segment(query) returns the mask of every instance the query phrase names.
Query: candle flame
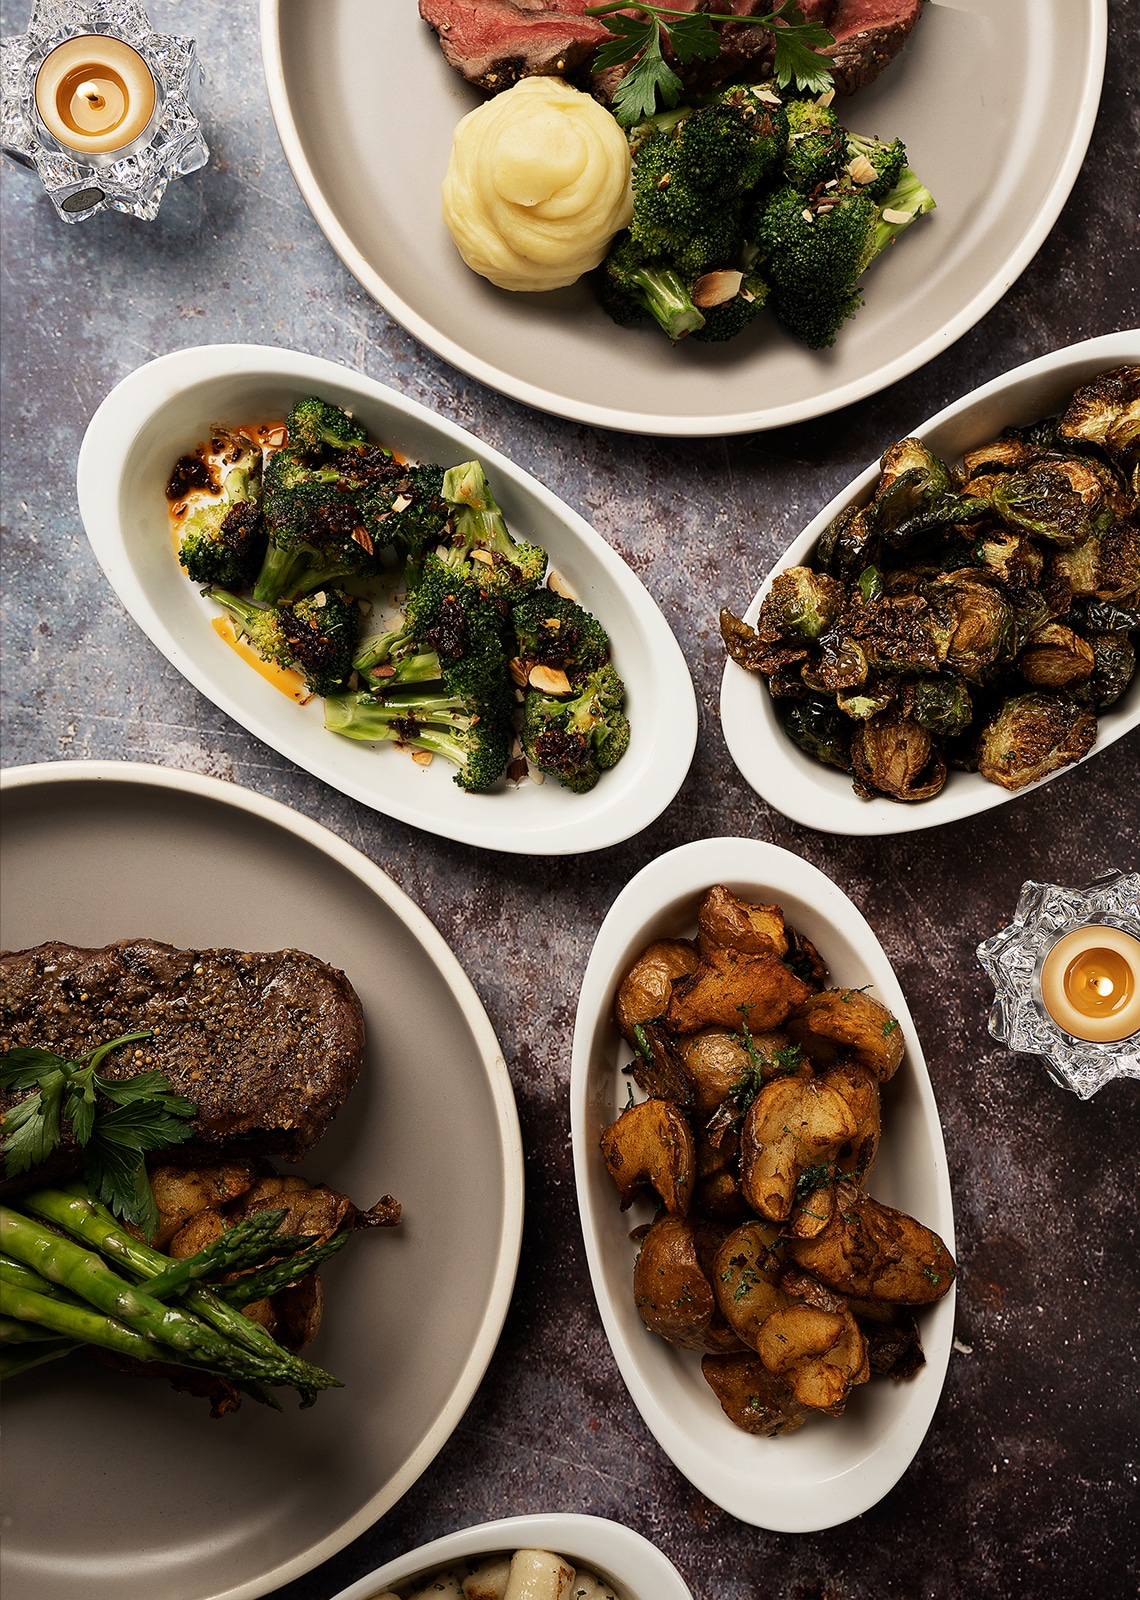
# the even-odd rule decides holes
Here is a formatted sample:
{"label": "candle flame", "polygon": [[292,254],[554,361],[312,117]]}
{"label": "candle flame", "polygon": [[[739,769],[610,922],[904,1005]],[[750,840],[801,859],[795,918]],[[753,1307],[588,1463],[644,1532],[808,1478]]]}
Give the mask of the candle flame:
{"label": "candle flame", "polygon": [[78,96],[82,96],[94,110],[103,109],[106,105],[106,100],[95,83],[89,81],[81,84],[76,91]]}

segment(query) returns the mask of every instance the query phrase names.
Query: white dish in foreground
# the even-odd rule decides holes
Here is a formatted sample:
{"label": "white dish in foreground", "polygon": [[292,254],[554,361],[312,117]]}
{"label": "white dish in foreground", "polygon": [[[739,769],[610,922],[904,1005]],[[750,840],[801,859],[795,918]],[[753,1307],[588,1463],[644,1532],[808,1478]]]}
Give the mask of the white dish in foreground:
{"label": "white dish in foreground", "polygon": [[698,841],[665,854],[635,876],[614,902],[597,936],[583,980],[575,1024],[571,1077],[571,1110],[576,1184],[588,1262],[602,1320],[623,1378],[646,1424],[678,1468],[701,1492],[742,1521],[779,1532],[811,1532],[848,1521],[878,1502],[902,1476],[923,1440],[942,1390],[952,1338],[955,1290],[918,1316],[926,1363],[911,1379],[898,1383],[876,1379],[855,1391],[842,1418],[815,1418],[794,1433],[771,1439],[746,1434],[730,1423],[700,1372],[700,1354],[675,1348],[646,1329],[634,1304],[632,1228],[653,1214],[644,1200],[624,1215],[598,1148],[600,1135],[625,1106],[628,1080],[620,1071],[631,1055],[611,1018],[615,988],[632,960],[652,939],[694,935],[698,903],[708,888],[721,883],[749,899],[782,905],[788,921],[816,944],[836,983],[857,987],[867,984],[900,1021],[907,1046],[903,1063],[883,1094],[883,1141],[867,1186],[877,1199],[920,1218],[954,1250],[953,1212],[942,1135],[933,1093],[910,1013],[887,957],[860,912],[835,884],[807,862],[776,846],[753,840],[723,838]]}
{"label": "white dish in foreground", "polygon": [[131,763],[64,762],[12,769],[1,778],[5,840],[0,945],[20,950],[54,937],[89,947],[144,934],[185,948],[306,949],[345,971],[361,997],[366,1023],[366,1065],[346,1107],[301,1169],[367,1205],[391,1191],[405,1208],[399,1229],[359,1237],[324,1270],[325,1318],[311,1355],[345,1382],[304,1412],[286,1395],[281,1415],[247,1401],[236,1415],[212,1421],[205,1404],[156,1381],[133,1380],[77,1356],[5,1386],[6,1482],[3,1587],[5,1600],[253,1600],[308,1571],[365,1530],[406,1492],[450,1437],[482,1379],[505,1320],[516,1273],[523,1217],[523,1152],[510,1080],[493,1030],[469,979],[429,919],[378,867],[326,829],[271,800],[212,778]]}
{"label": "white dish in foreground", "polygon": [[[791,819],[821,831],[851,835],[888,835],[954,822],[1018,798],[1074,770],[1077,762],[1013,793],[975,773],[951,771],[941,792],[927,801],[904,803],[882,798],[863,800],[853,792],[851,776],[820,764],[800,750],[784,732],[764,679],[728,659],[723,671],[720,710],[725,743],[740,772],[762,798]],[[1073,390],[1102,370],[1140,359],[1140,330],[1092,339],[1029,362],[980,387],[913,430],[941,459],[954,463],[965,451],[993,440],[1005,427],[1023,425],[1059,410]],[[880,471],[876,460],[820,512],[777,562],[743,615],[753,625],[775,575],[808,561],[822,532],[846,505],[868,502]],[[1098,715],[1098,739],[1085,760],[1092,759],[1140,724],[1140,673],[1118,703]]]}
{"label": "white dish in foreground", "polygon": [[[77,466],[79,504],[89,541],[117,595],[146,634],[193,685],[256,737],[336,789],[395,818],[460,842],[514,853],[557,855],[602,849],[641,831],[670,803],[687,774],[697,736],[696,703],[688,668],[665,618],[638,578],[589,524],[528,474],[470,434],[375,381],[321,358],[271,347],[217,344],[178,351],[138,368],[111,391],[88,425]],[[624,757],[587,795],[575,795],[555,782],[499,785],[489,794],[465,794],[452,782],[452,767],[441,758],[425,769],[393,746],[374,747],[328,733],[319,698],[300,708],[242,661],[209,625],[217,611],[179,567],[172,545],[165,486],[177,457],[198,445],[214,424],[283,418],[294,401],[312,392],[352,410],[373,436],[411,458],[448,465],[479,457],[516,538],[541,544],[583,605],[598,617],[613,639],[615,665],[626,681],[632,740]]]}
{"label": "white dish in foreground", "polygon": [[609,1520],[585,1515],[560,1513],[514,1517],[481,1524],[452,1533],[389,1562],[336,1595],[333,1600],[368,1600],[387,1586],[401,1585],[463,1560],[523,1548],[543,1549],[562,1555],[614,1584],[624,1600],[694,1600],[690,1591],[671,1562],[657,1548],[627,1526]]}
{"label": "white dish in foreground", "polygon": [[864,278],[866,305],[829,351],[810,353],[765,317],[728,345],[670,344],[655,326],[620,329],[601,311],[587,282],[540,296],[501,292],[464,267],[440,217],[440,190],[456,122],[484,97],[449,67],[413,0],[261,0],[262,52],[272,112],[298,187],[335,251],[365,289],[417,338],[471,376],[532,406],[595,425],[643,433],[700,436],[773,428],[828,413],[892,384],[946,349],[992,307],[1028,265],[1060,213],[1084,159],[1100,96],[1107,30],[1106,0],[931,0],[903,52],[872,86],[839,103],[843,122],[857,132],[904,138],[912,164],[939,202]]}

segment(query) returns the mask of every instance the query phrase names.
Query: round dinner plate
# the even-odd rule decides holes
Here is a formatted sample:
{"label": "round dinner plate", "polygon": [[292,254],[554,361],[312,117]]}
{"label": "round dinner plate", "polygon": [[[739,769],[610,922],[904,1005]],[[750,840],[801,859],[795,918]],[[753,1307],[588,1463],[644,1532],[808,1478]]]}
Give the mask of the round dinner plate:
{"label": "round dinner plate", "polygon": [[246,1401],[237,1414],[211,1421],[205,1402],[75,1357],[11,1381],[4,1394],[7,1469],[3,1579],[4,1600],[253,1600],[313,1568],[373,1523],[405,1493],[447,1440],[476,1391],[501,1331],[517,1269],[523,1210],[522,1146],[511,1084],[495,1035],[470,981],[431,922],[379,868],[326,829],[275,802],[209,777],[130,763],[66,762],[11,769],[1,777],[4,840],[0,943],[15,950],[55,938],[89,947],[142,935],[189,948],[304,949],[346,972],[363,1002],[367,1038],[365,1070],[338,1120],[301,1169],[367,1206],[388,1191],[404,1205],[400,1228],[359,1235],[323,1272],[326,1314],[311,1357],[344,1381],[305,1412],[287,1395],[280,1415]]}
{"label": "round dinner plate", "polygon": [[751,902],[781,905],[788,922],[816,945],[836,986],[868,987],[899,1021],[907,1049],[897,1073],[883,1089],[883,1136],[866,1188],[877,1200],[907,1212],[935,1230],[953,1253],[954,1223],[948,1171],[937,1105],[913,1021],[886,954],[857,907],[828,877],[799,857],[770,843],[731,837],[695,841],[667,853],[643,868],[618,895],[599,931],[584,974],[575,1021],[571,1071],[571,1120],[576,1186],[591,1281],[604,1327],[622,1377],[648,1428],[674,1463],[698,1490],[742,1522],[779,1532],[812,1533],[859,1516],[886,1495],[906,1470],[925,1437],[942,1389],[950,1354],[956,1290],[917,1312],[926,1363],[906,1382],[873,1381],[854,1390],[842,1418],[815,1417],[793,1432],[772,1439],[746,1433],[733,1426],[701,1374],[700,1354],[673,1346],[648,1330],[634,1305],[631,1229],[654,1218],[651,1204],[641,1199],[625,1214],[599,1148],[599,1137],[624,1109],[631,1079],[622,1070],[632,1056],[611,1015],[618,983],[638,955],[655,939],[693,937],[700,902],[708,888],[721,883]]}
{"label": "round dinner plate", "polygon": [[620,329],[601,311],[587,282],[538,296],[500,291],[464,266],[440,218],[440,187],[456,122],[483,97],[447,65],[414,0],[261,0],[262,48],[270,101],[287,158],[309,207],[338,255],[367,291],[415,336],[458,368],[520,401],[568,418],[632,432],[692,436],[764,430],[828,413],[888,386],[933,358],[981,318],[1024,270],[1053,225],[1080,170],[1100,98],[1107,29],[1106,0],[929,0],[903,52],[871,87],[838,102],[842,120],[854,131],[904,139],[913,166],[939,203],[864,278],[866,304],[830,350],[811,353],[784,334],[768,315],[728,345],[670,344],[657,328]]}

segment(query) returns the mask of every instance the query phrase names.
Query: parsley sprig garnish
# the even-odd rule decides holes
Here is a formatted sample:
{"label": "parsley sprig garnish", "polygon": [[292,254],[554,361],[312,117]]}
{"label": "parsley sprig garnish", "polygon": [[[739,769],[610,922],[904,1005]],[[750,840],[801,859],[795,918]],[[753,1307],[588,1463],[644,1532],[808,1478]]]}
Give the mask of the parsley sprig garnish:
{"label": "parsley sprig garnish", "polygon": [[615,38],[599,46],[593,67],[599,71],[633,62],[614,94],[613,103],[618,121],[628,126],[656,113],[659,103],[669,109],[679,102],[685,86],[664,57],[663,45],[668,42],[678,63],[714,58],[721,50],[717,25],[728,21],[766,28],[775,38],[774,78],[781,89],[794,82],[802,90],[819,94],[832,86],[832,64],[815,52],[835,43],[834,36],[820,24],[806,21],[797,0],[785,0],[769,14],[745,18],[728,13],[678,11],[665,5],[638,3],[635,15],[628,14],[629,0],[608,0],[586,8],[584,15],[597,17]]}
{"label": "parsley sprig garnish", "polygon": [[189,1122],[196,1110],[195,1104],[171,1091],[168,1080],[158,1072],[143,1072],[124,1079],[109,1079],[97,1069],[111,1051],[151,1036],[150,1032],[136,1032],[108,1041],[80,1060],[69,1060],[43,1048],[16,1048],[0,1059],[0,1088],[16,1093],[22,1090],[34,1091],[1,1118],[5,1177],[12,1178],[43,1163],[60,1144],[65,1121],[83,1152],[84,1172],[90,1193],[119,1216],[140,1226],[150,1239],[158,1226],[158,1213],[145,1169],[144,1152],[183,1142],[192,1134]]}

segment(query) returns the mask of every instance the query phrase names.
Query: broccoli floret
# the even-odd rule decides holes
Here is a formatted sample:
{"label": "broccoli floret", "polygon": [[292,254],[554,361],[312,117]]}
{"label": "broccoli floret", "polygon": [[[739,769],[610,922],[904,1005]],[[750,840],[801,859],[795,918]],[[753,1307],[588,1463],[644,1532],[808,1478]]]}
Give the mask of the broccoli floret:
{"label": "broccoli floret", "polygon": [[738,290],[732,298],[719,304],[702,308],[705,321],[704,327],[694,332],[693,337],[701,342],[721,342],[735,337],[758,316],[767,301],[768,285],[752,272],[743,276]]}
{"label": "broccoli floret", "polygon": [[[888,144],[873,138],[847,133],[847,171],[862,158],[874,168],[877,175],[872,181],[858,184],[875,202],[881,202],[890,190],[900,182],[907,164],[905,147],[899,138]],[[863,175],[857,168],[855,179]]]}
{"label": "broccoli floret", "polygon": [[585,792],[595,785],[602,771],[614,766],[627,749],[631,731],[623,711],[624,687],[616,671],[608,663],[589,675],[572,699],[559,699],[528,689],[524,709],[523,745],[528,759],[543,771],[556,775],[562,784],[576,792]]}
{"label": "broccoli floret", "polygon": [[263,660],[300,672],[312,692],[325,697],[341,689],[352,670],[352,660],[360,614],[353,600],[330,588],[304,597],[295,603],[264,609],[213,586],[202,592],[222,605],[235,621],[239,632]]}
{"label": "broccoli floret", "polygon": [[492,493],[482,465],[476,460],[451,468],[443,474],[441,494],[450,511],[453,533],[452,548],[446,560],[454,566],[466,565],[471,557],[491,557],[476,561],[481,571],[470,570],[465,574],[487,592],[510,595],[533,587],[540,582],[546,570],[547,554],[543,548],[529,543],[516,543],[509,531],[503,514]]}
{"label": "broccoli floret", "polygon": [[353,739],[371,742],[387,740],[442,756],[457,766],[454,782],[469,792],[487,791],[503,773],[509,755],[510,735],[506,727],[471,710],[463,698],[440,691],[386,699],[371,693],[342,694],[325,700],[325,726],[331,731]]}
{"label": "broccoli floret", "polygon": [[260,490],[261,450],[249,441],[234,436],[237,455],[224,475],[221,498],[196,505],[183,522],[178,561],[194,582],[201,584],[219,584],[228,588],[244,588],[254,580],[264,557],[267,534],[257,501]]}
{"label": "broccoli floret", "polygon": [[807,198],[791,186],[780,189],[763,205],[758,219],[757,239],[764,275],[770,287],[769,304],[784,328],[815,350],[832,344],[841,326],[860,306],[859,279],[866,267],[915,217],[934,207],[933,197],[908,168],[901,183],[889,192],[880,206],[864,191],[848,186]]}
{"label": "broccoli floret", "polygon": [[513,607],[512,618],[518,657],[526,669],[539,665],[560,669],[573,681],[597,671],[610,657],[610,640],[603,626],[576,602],[544,589],[527,596]]}
{"label": "broccoli floret", "polygon": [[325,448],[337,450],[368,443],[366,431],[346,411],[316,397],[309,397],[294,405],[286,420],[288,444],[291,450],[301,456],[319,456]]}
{"label": "broccoli floret", "polygon": [[379,545],[391,544],[404,561],[405,579],[410,592],[419,583],[426,554],[446,538],[450,509],[442,495],[444,472],[438,465],[398,466],[395,477],[366,491],[360,502],[364,523],[373,540]]}
{"label": "broccoli floret", "polygon": [[648,313],[671,339],[676,342],[704,326],[705,317],[692,301],[688,288],[668,262],[648,259],[626,231],[618,236],[596,276],[597,293],[603,308],[614,321],[624,326],[637,325]]}
{"label": "broccoli floret", "polygon": [[254,588],[255,599],[272,604],[283,596],[292,598],[344,579],[374,575],[380,569],[380,559],[354,498],[334,484],[314,480],[266,495],[265,514],[269,535],[267,551]]}
{"label": "broccoli floret", "polygon": [[834,110],[811,99],[793,101],[787,106],[788,140],[783,165],[783,176],[786,183],[802,193],[808,193],[818,185],[836,178],[847,157],[847,137]]}

